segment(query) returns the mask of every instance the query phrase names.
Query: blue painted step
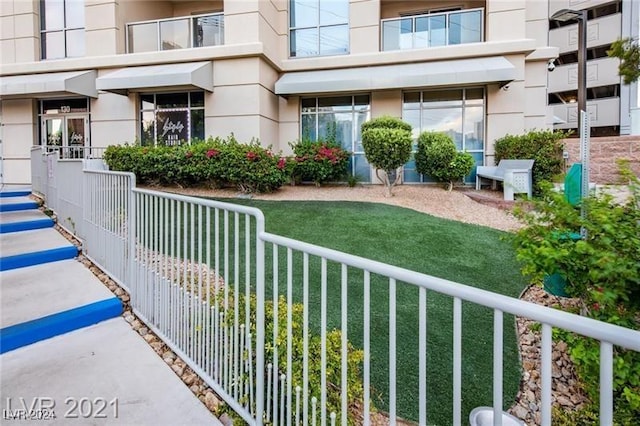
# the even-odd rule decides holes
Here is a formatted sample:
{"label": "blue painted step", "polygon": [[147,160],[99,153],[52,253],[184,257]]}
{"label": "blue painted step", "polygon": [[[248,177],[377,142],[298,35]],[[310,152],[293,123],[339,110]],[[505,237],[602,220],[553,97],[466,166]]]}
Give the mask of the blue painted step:
{"label": "blue painted step", "polygon": [[27,196],[31,194],[31,190],[8,190],[6,191],[1,191],[0,194],[0,198],[12,197],[23,196]]}
{"label": "blue painted step", "polygon": [[0,212],[7,212],[25,210],[36,209],[40,206],[34,201],[29,201],[25,202],[11,203],[6,203],[0,204]]}
{"label": "blue painted step", "polygon": [[47,250],[4,257],[0,258],[0,271],[4,271],[24,267],[67,259],[72,259],[78,255],[78,247],[71,245]]}
{"label": "blue painted step", "polygon": [[32,220],[20,222],[16,222],[3,224],[0,224],[0,234],[7,233],[24,231],[29,230],[33,230],[46,228],[53,227],[55,223],[52,219],[48,218],[44,218],[42,219]]}
{"label": "blue painted step", "polygon": [[123,309],[121,301],[116,297],[107,299],[29,321],[0,329],[0,354],[46,339],[95,324],[99,322],[119,316]]}

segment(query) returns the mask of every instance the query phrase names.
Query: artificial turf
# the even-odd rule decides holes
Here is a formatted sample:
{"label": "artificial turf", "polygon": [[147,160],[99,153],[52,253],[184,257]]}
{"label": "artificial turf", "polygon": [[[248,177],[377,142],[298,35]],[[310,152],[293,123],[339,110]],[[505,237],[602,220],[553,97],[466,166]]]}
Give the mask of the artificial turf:
{"label": "artificial turf", "polygon": [[[506,233],[489,228],[438,218],[404,208],[374,203],[310,201],[270,201],[223,199],[225,201],[257,207],[264,212],[267,232],[303,241],[507,295],[517,297],[527,284],[520,273],[511,244],[505,239]],[[429,291],[427,305],[428,327],[427,361],[428,365],[428,424],[447,425],[452,422],[452,320],[453,302],[450,297]],[[492,404],[492,362],[493,318],[491,310],[463,301],[462,362],[462,394],[463,420],[474,407]],[[397,415],[408,419],[418,420],[418,290],[409,284],[397,283]],[[371,368],[374,404],[381,410],[388,410],[388,374],[389,302],[388,279],[372,276],[371,287]],[[520,376],[520,370],[513,317],[504,315],[504,407],[508,408],[516,397]],[[362,348],[363,312],[362,272],[349,269],[349,286],[348,338],[355,345]],[[328,328],[340,328],[340,266],[330,264],[328,270]],[[317,309],[311,315],[311,323],[315,330],[319,330],[320,273],[317,258],[310,261],[310,302]],[[302,281],[301,256],[293,255],[293,299],[299,302],[302,297]],[[279,253],[279,283],[286,282],[286,252],[281,249]],[[271,293],[272,271],[267,271],[267,295]],[[272,249],[266,248],[266,266],[272,265]],[[286,285],[279,284],[279,292],[285,295]]]}

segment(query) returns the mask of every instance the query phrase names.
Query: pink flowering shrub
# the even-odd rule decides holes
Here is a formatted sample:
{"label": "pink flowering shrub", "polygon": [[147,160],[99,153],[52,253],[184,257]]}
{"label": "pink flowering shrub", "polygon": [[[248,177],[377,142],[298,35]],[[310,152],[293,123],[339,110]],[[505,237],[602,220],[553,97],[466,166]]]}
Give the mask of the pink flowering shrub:
{"label": "pink flowering shrub", "polygon": [[135,173],[138,181],[144,183],[167,185],[176,184],[184,186],[195,185],[203,185],[217,187],[235,187],[244,192],[270,192],[280,187],[289,180],[291,172],[287,159],[273,153],[269,148],[262,147],[258,141],[253,140],[247,144],[239,142],[231,136],[225,139],[219,138],[210,138],[205,141],[192,141],[191,145],[146,147],[124,145],[110,146],[105,153],[105,159],[111,170],[128,171]]}
{"label": "pink flowering shrub", "polygon": [[334,181],[339,181],[346,177],[350,153],[338,145],[333,143],[321,141],[314,142],[304,139],[294,144],[289,144],[292,146],[294,153],[293,179],[297,181],[308,181],[313,182],[317,185],[327,182]]}

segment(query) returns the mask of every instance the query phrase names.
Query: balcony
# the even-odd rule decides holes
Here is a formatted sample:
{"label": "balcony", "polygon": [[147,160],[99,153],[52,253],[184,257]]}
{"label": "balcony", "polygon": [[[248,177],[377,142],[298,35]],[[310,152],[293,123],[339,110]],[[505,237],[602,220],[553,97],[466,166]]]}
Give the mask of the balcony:
{"label": "balcony", "polygon": [[131,23],[127,25],[127,53],[134,53],[214,46],[224,45],[224,13],[219,13],[202,15],[179,17]]}
{"label": "balcony", "polygon": [[382,34],[381,46],[383,51],[415,49],[442,46],[480,42],[484,41],[484,8],[477,8],[451,12],[427,14],[381,20]]}

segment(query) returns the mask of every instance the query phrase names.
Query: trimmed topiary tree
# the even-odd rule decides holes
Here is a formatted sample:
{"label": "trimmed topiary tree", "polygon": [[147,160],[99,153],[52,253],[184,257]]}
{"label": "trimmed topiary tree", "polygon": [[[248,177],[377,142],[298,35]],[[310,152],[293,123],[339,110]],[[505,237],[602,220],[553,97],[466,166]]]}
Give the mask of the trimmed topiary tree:
{"label": "trimmed topiary tree", "polygon": [[418,138],[418,143],[417,152],[415,156],[416,164],[416,169],[420,173],[430,176],[440,182],[444,182],[448,183],[447,191],[451,191],[455,182],[459,181],[469,174],[473,168],[475,162],[473,158],[469,153],[463,152],[458,152],[454,143],[450,136],[444,133],[432,132],[422,132]]}
{"label": "trimmed topiary tree", "polygon": [[367,161],[376,168],[376,175],[384,184],[386,189],[385,196],[392,196],[392,189],[398,182],[400,178],[396,170],[410,160],[412,140],[411,135],[412,126],[397,118],[384,116],[362,123],[362,141]]}

